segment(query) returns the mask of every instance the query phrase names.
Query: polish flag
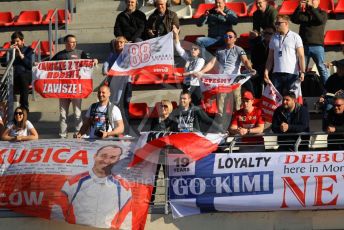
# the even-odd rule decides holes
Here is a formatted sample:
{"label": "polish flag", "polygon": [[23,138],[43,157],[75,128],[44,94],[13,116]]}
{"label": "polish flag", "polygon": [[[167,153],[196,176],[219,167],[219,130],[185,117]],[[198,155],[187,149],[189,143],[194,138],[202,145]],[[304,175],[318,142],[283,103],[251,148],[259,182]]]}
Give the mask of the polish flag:
{"label": "polish flag", "polygon": [[152,155],[159,154],[162,149],[167,146],[172,146],[188,155],[191,159],[196,160],[200,159],[210,154],[217,149],[219,144],[227,134],[208,134],[204,136],[200,133],[180,133],[158,132],[145,132],[141,134],[135,149],[135,155],[133,159],[129,164],[129,167],[132,167],[137,164],[145,160]]}

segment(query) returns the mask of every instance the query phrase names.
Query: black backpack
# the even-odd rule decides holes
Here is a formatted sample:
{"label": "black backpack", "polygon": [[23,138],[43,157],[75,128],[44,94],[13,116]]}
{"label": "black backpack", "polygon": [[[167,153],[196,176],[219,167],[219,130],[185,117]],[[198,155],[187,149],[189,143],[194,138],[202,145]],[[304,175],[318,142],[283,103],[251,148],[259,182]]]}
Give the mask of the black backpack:
{"label": "black backpack", "polygon": [[319,97],[323,94],[324,88],[322,81],[319,75],[312,71],[313,72],[307,72],[305,75],[304,80],[301,84],[302,94],[303,97]]}

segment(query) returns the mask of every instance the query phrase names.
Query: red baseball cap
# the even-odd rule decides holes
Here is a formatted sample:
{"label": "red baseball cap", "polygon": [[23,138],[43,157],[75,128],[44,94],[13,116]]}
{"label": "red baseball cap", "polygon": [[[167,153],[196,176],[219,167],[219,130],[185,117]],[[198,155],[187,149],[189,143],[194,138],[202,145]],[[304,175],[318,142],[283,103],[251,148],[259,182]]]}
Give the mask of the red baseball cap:
{"label": "red baseball cap", "polygon": [[249,91],[245,91],[242,95],[243,100],[244,99],[253,100],[254,98],[253,94],[251,94],[253,93]]}

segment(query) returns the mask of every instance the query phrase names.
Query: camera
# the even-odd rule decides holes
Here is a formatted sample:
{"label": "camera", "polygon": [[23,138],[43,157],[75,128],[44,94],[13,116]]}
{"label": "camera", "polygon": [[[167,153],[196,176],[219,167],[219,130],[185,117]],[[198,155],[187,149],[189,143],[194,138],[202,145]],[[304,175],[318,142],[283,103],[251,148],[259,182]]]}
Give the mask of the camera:
{"label": "camera", "polygon": [[106,131],[102,128],[104,127],[97,127],[94,132],[94,135],[100,138],[104,137],[103,136],[103,132],[101,131]]}

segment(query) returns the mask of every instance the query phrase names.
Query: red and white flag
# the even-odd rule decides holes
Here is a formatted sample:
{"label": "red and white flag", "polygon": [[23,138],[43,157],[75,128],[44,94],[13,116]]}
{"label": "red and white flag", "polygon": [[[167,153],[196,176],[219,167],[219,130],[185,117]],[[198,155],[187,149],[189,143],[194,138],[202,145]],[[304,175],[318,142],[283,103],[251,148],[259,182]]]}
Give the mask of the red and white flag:
{"label": "red and white flag", "polygon": [[201,89],[205,98],[209,98],[214,95],[221,93],[229,93],[236,89],[246,82],[246,81],[250,79],[251,75],[241,74],[203,74],[201,80]]}
{"label": "red and white flag", "polygon": [[142,72],[148,72],[154,74],[172,74],[173,72],[174,59],[173,46],[173,35],[171,31],[167,35],[147,40],[142,42],[134,43],[128,43],[125,45],[123,50],[111,68],[108,73],[109,76],[125,76],[138,74]]}
{"label": "red and white flag", "polygon": [[277,107],[281,105],[282,103],[283,98],[282,96],[272,84],[267,84],[263,92],[261,100],[262,100],[262,108],[263,116],[265,121],[271,123],[272,121],[273,114]]}
{"label": "red and white flag", "polygon": [[296,102],[300,104],[303,104],[302,92],[301,85],[301,81],[299,80],[297,80],[294,84],[291,90],[292,91],[295,93],[296,97]]}
{"label": "red and white flag", "polygon": [[227,134],[212,134],[210,133],[205,136],[200,133],[179,133],[157,132],[145,132],[141,134],[140,139],[138,140],[134,158],[128,167],[131,167],[147,159],[153,155],[159,154],[162,148],[166,146],[172,146],[175,148],[180,150],[190,157],[191,159],[196,160],[200,159],[208,155],[217,149],[219,144]]}
{"label": "red and white flag", "polygon": [[42,62],[37,65],[38,66],[33,67],[34,85],[35,91],[45,98],[85,98],[92,92],[93,88],[92,81],[93,65],[93,60],[85,59],[79,59],[75,60],[52,61]]}

